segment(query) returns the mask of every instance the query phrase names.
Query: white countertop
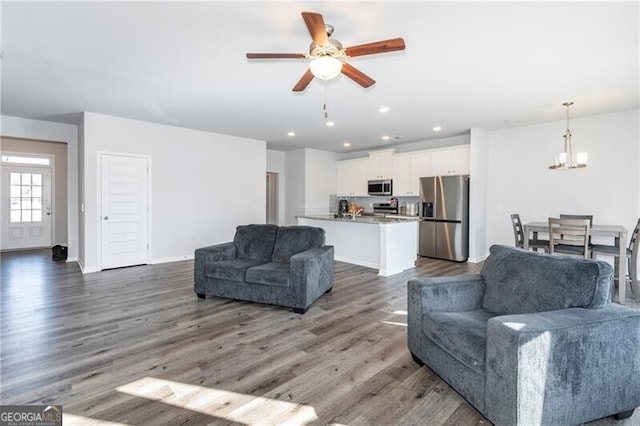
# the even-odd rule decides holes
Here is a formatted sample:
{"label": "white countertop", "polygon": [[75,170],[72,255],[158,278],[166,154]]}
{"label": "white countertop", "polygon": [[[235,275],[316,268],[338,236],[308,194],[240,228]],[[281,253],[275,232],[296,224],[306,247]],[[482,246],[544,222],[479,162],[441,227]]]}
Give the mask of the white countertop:
{"label": "white countertop", "polygon": [[376,216],[357,216],[355,222],[350,218],[335,218],[333,214],[320,214],[316,215],[297,216],[297,223],[301,225],[314,226],[324,229],[326,238],[326,245],[334,246],[334,259],[340,261],[377,269],[380,276],[390,276],[408,269],[414,268],[417,257],[418,235],[418,218],[407,218]]}
{"label": "white countertop", "polygon": [[334,217],[334,214],[324,214],[322,215],[313,215],[295,216],[299,218],[321,220],[340,222],[374,224],[380,224],[378,225],[411,222],[419,221],[419,217],[401,216],[357,216],[355,221],[350,217]]}

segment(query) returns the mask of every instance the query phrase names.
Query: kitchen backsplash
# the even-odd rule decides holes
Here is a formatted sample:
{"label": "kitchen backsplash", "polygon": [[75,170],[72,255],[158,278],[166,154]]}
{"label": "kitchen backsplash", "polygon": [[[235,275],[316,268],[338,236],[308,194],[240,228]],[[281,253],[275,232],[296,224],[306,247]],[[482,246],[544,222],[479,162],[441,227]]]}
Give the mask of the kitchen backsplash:
{"label": "kitchen backsplash", "polygon": [[[338,200],[344,198],[348,200],[350,204],[353,203],[363,207],[365,212],[373,213],[373,205],[376,203],[388,203],[391,197],[387,196],[372,196],[350,197],[339,197],[332,193],[329,197],[329,201],[330,211],[333,213],[337,212],[338,208]],[[408,205],[411,203],[416,203],[419,201],[419,197],[408,197],[397,197],[399,208],[404,201]]]}

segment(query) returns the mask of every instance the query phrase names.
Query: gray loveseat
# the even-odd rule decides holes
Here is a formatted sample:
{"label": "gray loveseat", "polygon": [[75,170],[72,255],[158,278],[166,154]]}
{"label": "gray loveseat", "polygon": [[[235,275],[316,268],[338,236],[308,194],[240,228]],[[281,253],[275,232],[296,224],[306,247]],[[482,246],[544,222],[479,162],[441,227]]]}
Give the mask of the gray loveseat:
{"label": "gray loveseat", "polygon": [[333,265],[334,251],[333,246],[325,246],[325,234],[323,229],[309,226],[295,226],[279,227],[275,225],[261,225],[253,224],[237,227],[233,242],[197,249],[195,253],[194,289],[198,297],[215,296],[271,304],[293,308],[295,313],[304,313],[315,300],[332,289],[334,269]]}
{"label": "gray loveseat", "polygon": [[493,246],[480,274],[410,280],[408,284],[408,345],[416,363],[426,364],[485,416],[497,425],[573,425],[617,414],[617,418],[629,417],[640,404],[640,312],[610,302],[612,268],[604,262],[529,252],[505,246]]}

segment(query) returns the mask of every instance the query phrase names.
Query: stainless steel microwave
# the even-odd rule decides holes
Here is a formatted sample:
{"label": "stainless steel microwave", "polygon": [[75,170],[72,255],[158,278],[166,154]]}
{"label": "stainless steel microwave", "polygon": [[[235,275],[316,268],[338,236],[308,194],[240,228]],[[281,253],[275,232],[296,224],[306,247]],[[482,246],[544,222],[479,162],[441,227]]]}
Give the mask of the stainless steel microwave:
{"label": "stainless steel microwave", "polygon": [[388,196],[393,195],[392,186],[392,179],[383,179],[379,180],[368,180],[368,195],[381,195]]}

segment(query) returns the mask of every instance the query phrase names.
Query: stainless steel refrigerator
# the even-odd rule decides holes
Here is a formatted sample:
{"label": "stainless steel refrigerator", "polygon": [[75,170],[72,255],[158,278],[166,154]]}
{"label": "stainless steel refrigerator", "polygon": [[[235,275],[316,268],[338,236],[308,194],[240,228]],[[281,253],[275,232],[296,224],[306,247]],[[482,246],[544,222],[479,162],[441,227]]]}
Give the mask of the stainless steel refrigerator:
{"label": "stainless steel refrigerator", "polygon": [[469,176],[439,176],[420,178],[420,190],[421,204],[419,230],[419,255],[422,256],[463,262],[468,259],[469,211]]}

